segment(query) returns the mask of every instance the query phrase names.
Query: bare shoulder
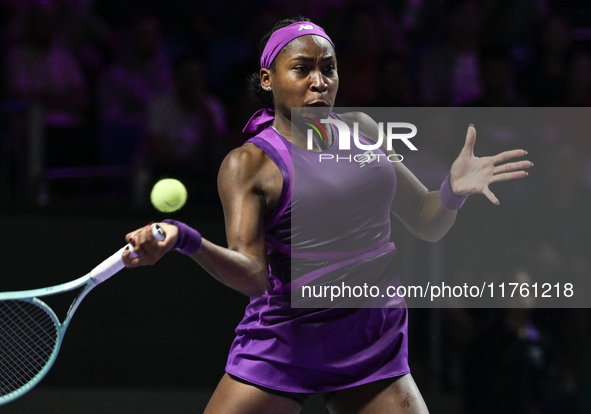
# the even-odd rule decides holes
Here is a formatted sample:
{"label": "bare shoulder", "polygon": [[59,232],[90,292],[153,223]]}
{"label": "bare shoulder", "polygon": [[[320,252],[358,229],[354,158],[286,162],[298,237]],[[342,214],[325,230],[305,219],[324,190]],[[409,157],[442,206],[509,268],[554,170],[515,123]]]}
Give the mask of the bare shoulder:
{"label": "bare shoulder", "polygon": [[239,197],[260,197],[264,202],[266,211],[272,209],[281,192],[283,180],[281,171],[263,150],[251,143],[247,143],[242,146],[233,150],[226,156],[221,165],[218,176],[218,189],[223,204]]}
{"label": "bare shoulder", "polygon": [[265,166],[270,160],[263,150],[250,142],[240,147],[233,149],[224,159],[220,167],[219,177],[223,180],[227,178],[244,182],[256,176]]}

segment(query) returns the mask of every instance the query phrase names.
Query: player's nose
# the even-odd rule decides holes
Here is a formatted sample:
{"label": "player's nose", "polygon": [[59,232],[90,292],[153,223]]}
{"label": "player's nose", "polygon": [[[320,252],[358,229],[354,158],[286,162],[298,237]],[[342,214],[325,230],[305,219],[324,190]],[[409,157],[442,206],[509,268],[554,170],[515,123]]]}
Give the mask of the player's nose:
{"label": "player's nose", "polygon": [[328,85],[324,78],[324,77],[320,70],[315,70],[310,73],[310,87],[315,91],[321,92],[325,91],[328,87]]}

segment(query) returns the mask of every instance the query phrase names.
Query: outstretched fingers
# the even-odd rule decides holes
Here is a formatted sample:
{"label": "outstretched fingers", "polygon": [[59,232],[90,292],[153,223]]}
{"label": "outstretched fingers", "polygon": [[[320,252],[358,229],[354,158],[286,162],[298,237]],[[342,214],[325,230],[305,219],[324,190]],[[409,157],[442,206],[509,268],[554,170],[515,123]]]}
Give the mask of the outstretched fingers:
{"label": "outstretched fingers", "polygon": [[512,172],[499,174],[494,175],[490,181],[490,183],[500,182],[505,181],[522,178],[526,177],[529,174],[525,171],[516,171]]}
{"label": "outstretched fingers", "polygon": [[474,147],[476,139],[476,131],[473,124],[470,124],[468,128],[464,146],[461,151],[460,155],[468,156],[470,157],[474,156]]}
{"label": "outstretched fingers", "polygon": [[523,178],[529,174],[524,170],[534,166],[531,161],[518,161],[495,166],[493,170],[493,176],[490,182],[495,182],[506,181],[514,179]]}
{"label": "outstretched fingers", "polygon": [[496,155],[491,157],[494,164],[496,165],[506,161],[510,159],[524,156],[528,154],[528,152],[524,150],[519,149],[517,150],[513,150],[505,151]]}
{"label": "outstretched fingers", "polygon": [[523,161],[511,162],[506,164],[496,165],[493,170],[494,174],[496,174],[518,170],[526,169],[532,167],[533,163],[531,161],[527,161]]}
{"label": "outstretched fingers", "polygon": [[497,205],[501,204],[497,198],[488,187],[487,185],[483,190],[482,193],[484,195],[494,204]]}

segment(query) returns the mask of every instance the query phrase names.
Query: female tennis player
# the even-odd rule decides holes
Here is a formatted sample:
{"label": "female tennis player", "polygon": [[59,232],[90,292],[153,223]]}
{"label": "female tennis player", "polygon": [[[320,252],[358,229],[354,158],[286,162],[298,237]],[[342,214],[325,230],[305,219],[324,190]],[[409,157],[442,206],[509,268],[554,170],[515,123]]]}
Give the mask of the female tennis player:
{"label": "female tennis player", "polygon": [[[244,318],[237,328],[224,374],[206,409],[206,414],[297,413],[310,393],[323,393],[330,413],[428,413],[427,407],[410,373],[407,349],[407,310],[405,306],[394,307],[309,309],[290,307],[291,259],[297,258],[298,271],[304,270],[304,276],[330,277],[352,266],[369,280],[379,280],[378,274],[389,269],[395,250],[389,238],[391,212],[422,240],[437,241],[450,229],[465,198],[472,194],[483,194],[496,204],[500,203],[488,187],[490,183],[524,177],[531,161],[504,162],[527,154],[524,150],[507,151],[492,157],[477,158],[472,154],[477,132],[472,125],[468,127],[465,144],[439,191],[428,191],[401,162],[374,162],[366,164],[361,175],[359,163],[318,163],[318,152],[337,151],[338,132],[327,127],[327,140],[317,140],[312,151],[307,150],[306,136],[296,128],[292,132],[292,107],[325,108],[331,117],[352,125],[357,121],[362,141],[368,144],[378,136],[378,125],[363,113],[331,114],[339,84],[335,51],[332,41],[322,28],[304,19],[280,21],[262,41],[261,70],[256,77],[258,93],[266,107],[255,113],[244,130],[257,135],[225,157],[219,172],[218,185],[225,216],[228,248],[218,246],[201,237],[198,231],[183,223],[167,220],[161,224],[168,236],[163,242],[154,241],[148,226],[126,235],[139,255],[133,259],[124,253],[126,267],[153,264],[168,251],[173,249],[190,256],[219,281],[251,297]],[[333,228],[348,224],[347,239],[343,240],[312,227]],[[363,154],[362,150],[350,149],[352,156]]]}

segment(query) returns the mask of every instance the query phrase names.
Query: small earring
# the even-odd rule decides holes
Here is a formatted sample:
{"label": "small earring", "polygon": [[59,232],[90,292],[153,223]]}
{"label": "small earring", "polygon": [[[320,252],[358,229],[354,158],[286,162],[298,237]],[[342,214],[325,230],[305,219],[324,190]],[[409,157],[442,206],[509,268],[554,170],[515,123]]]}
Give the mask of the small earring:
{"label": "small earring", "polygon": [[267,91],[271,91],[271,87],[269,85],[267,88]]}

